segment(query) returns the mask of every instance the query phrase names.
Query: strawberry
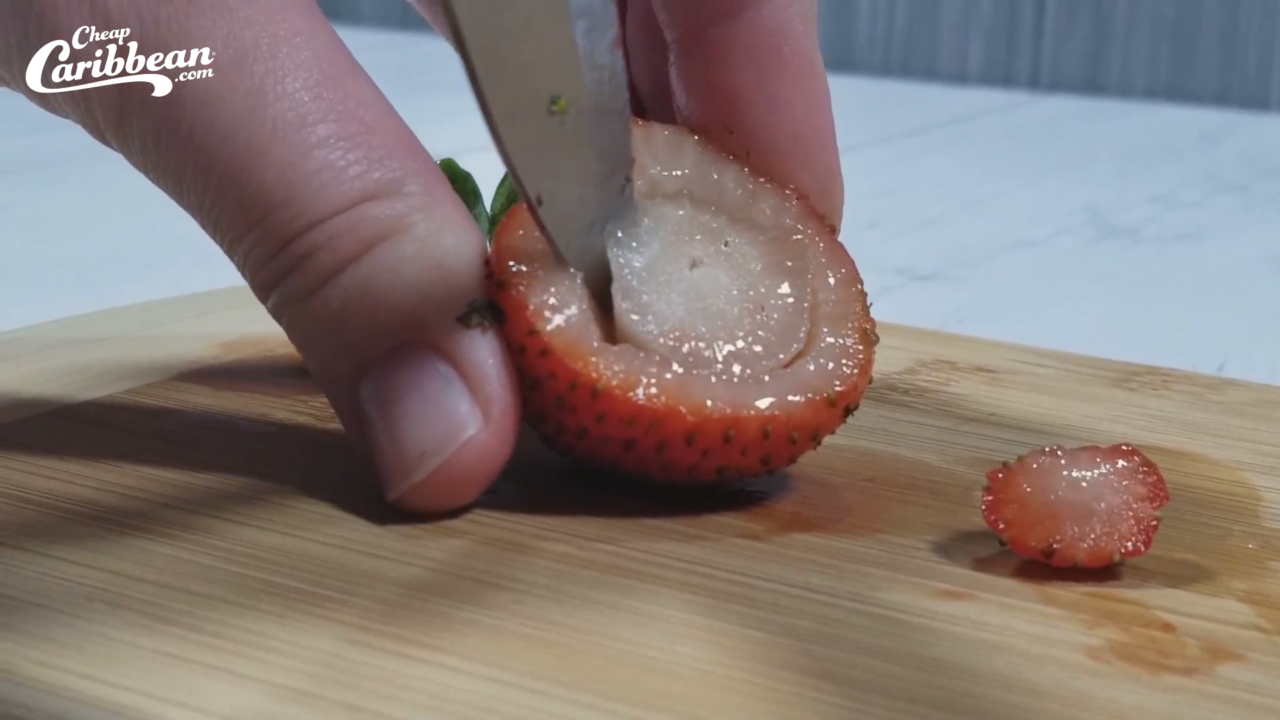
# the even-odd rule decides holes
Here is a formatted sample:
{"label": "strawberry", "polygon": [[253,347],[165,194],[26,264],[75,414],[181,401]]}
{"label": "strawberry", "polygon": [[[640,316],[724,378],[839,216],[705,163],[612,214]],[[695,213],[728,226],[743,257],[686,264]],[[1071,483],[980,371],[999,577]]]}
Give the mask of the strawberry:
{"label": "strawberry", "polygon": [[1170,500],[1165,478],[1154,462],[1130,444],[1118,444],[1107,447],[1089,446],[1068,449],[1061,446],[1043,447],[987,473],[988,484],[983,489],[981,508],[985,523],[1018,555],[1059,567],[1094,569],[1120,564],[1126,559],[1140,557],[1150,550],[1161,521],[1160,509]]}
{"label": "strawberry", "polygon": [[[528,207],[505,177],[487,218],[473,181],[448,160],[446,171],[480,223],[492,232],[487,278],[491,316],[502,328],[521,386],[524,417],[551,449],[580,463],[658,482],[703,482],[747,478],[790,466],[837,430],[856,409],[869,383],[878,338],[858,269],[837,236],[800,195],[761,176],[685,129],[636,119],[632,129],[637,219],[609,231],[612,310],[596,307],[579,272],[568,266],[538,229]],[[459,321],[474,324],[475,307]]]}

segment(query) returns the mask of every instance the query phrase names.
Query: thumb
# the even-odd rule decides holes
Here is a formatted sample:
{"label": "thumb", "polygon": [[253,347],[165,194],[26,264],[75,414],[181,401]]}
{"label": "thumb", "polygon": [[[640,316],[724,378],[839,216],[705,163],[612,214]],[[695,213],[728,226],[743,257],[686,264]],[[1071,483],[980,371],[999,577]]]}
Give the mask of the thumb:
{"label": "thumb", "polygon": [[126,0],[86,5],[67,0],[38,6],[65,9],[70,22],[51,22],[56,34],[38,41],[69,37],[79,25],[132,28],[135,37],[159,49],[211,46],[216,52],[216,76],[177,85],[168,97],[152,98],[132,84],[61,94],[61,109],[131,161],[192,214],[232,258],[256,294],[294,343],[348,431],[371,450],[387,498],[408,510],[446,512],[469,504],[493,481],[512,452],[518,425],[518,400],[501,339],[491,330],[463,328],[456,320],[472,300],[483,296],[484,239],[479,228],[431,157],[362,70],[312,0],[178,4],[168,13],[151,13]]}

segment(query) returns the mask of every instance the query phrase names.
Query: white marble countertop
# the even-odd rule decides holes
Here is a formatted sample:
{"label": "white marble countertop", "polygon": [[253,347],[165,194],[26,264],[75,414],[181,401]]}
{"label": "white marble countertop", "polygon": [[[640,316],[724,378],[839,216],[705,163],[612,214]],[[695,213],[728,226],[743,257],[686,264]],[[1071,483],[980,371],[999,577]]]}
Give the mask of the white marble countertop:
{"label": "white marble countertop", "polygon": [[[880,320],[1280,385],[1280,116],[832,76],[847,187],[844,238],[862,269]],[[120,159],[73,126],[38,110],[14,92],[0,97],[0,331],[99,309],[242,283],[232,266],[184,213]],[[434,155],[457,157],[489,191],[502,169],[456,57],[438,38],[414,33],[344,28],[349,46]]]}

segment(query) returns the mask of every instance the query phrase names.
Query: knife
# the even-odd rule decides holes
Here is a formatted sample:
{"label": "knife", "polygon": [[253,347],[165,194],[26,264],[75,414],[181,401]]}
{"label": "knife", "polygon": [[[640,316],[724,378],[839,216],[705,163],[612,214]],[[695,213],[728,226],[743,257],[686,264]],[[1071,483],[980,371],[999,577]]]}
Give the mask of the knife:
{"label": "knife", "polygon": [[444,3],[452,35],[491,134],[510,173],[540,228],[570,265],[582,272],[594,298],[608,307],[610,275],[605,234],[610,224],[633,213],[631,111],[627,72],[616,0],[451,0]]}

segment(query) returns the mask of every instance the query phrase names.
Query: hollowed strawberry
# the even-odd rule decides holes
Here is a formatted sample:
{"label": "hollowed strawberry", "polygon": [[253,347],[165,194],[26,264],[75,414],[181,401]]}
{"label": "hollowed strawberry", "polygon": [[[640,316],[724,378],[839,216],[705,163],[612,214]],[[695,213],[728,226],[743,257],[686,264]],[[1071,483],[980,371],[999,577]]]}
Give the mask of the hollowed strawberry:
{"label": "hollowed strawberry", "polygon": [[[801,196],[766,179],[684,129],[636,120],[633,125],[637,219],[610,232],[611,315],[594,305],[580,273],[566,265],[539,230],[524,202],[515,202],[493,225],[488,285],[520,381],[525,419],[552,449],[580,462],[656,481],[697,482],[745,478],[789,466],[837,430],[858,405],[870,381],[877,336],[858,269],[835,233]],[[507,204],[500,191],[494,207]]]}
{"label": "hollowed strawberry", "polygon": [[985,522],[1017,555],[1059,567],[1102,568],[1144,555],[1151,547],[1161,522],[1160,510],[1170,499],[1165,479],[1156,464],[1131,444],[1119,444],[1106,447],[1090,446],[1067,449],[1060,446],[1044,447],[987,473],[988,485],[983,489],[981,509]]}

